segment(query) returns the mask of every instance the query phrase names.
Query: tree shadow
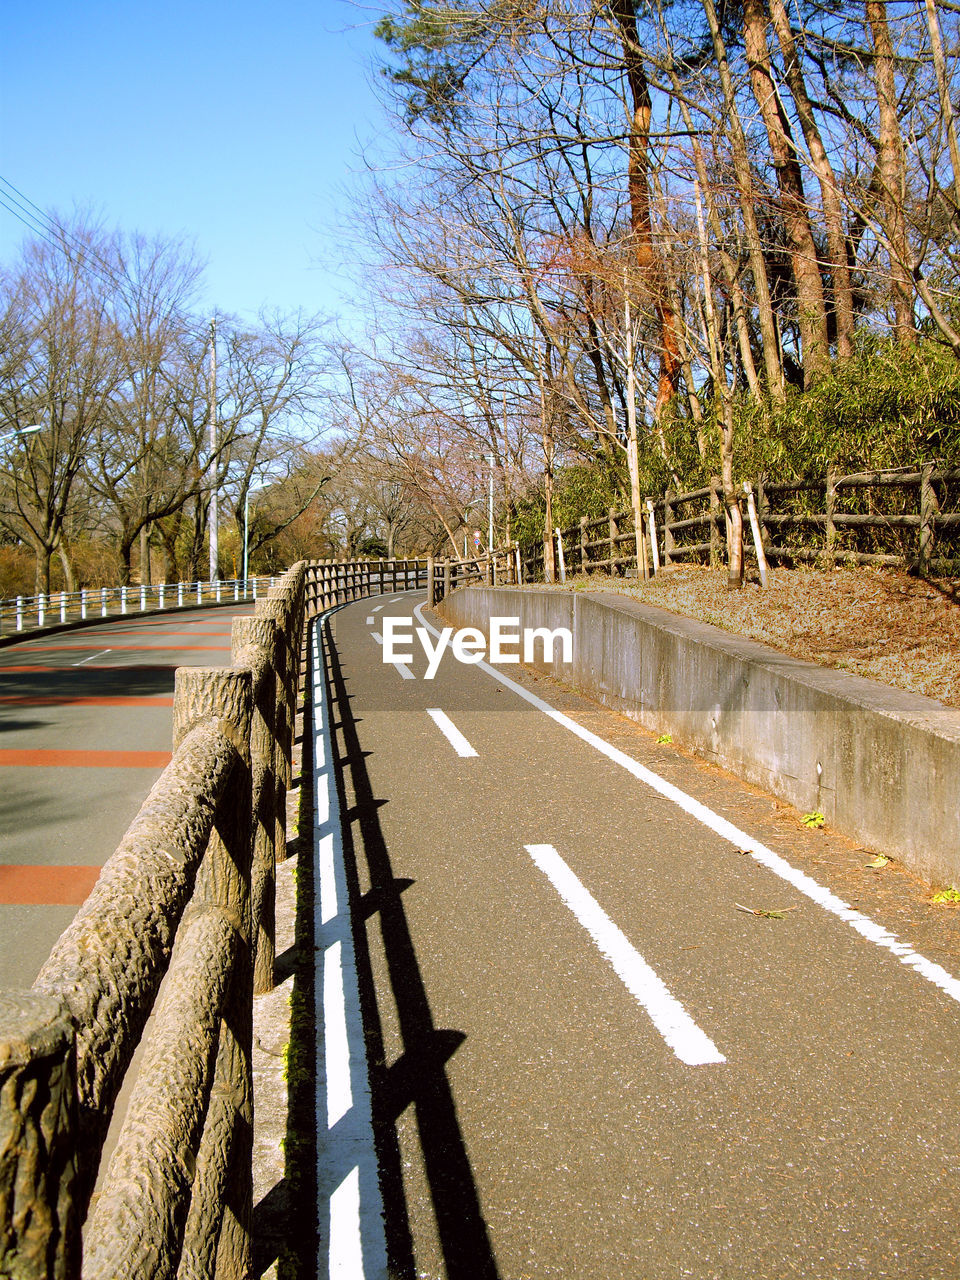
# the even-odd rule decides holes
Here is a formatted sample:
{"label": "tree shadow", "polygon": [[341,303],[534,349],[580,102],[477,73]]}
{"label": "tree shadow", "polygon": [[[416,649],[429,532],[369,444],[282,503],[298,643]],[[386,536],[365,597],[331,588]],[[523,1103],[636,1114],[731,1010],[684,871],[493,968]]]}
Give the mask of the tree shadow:
{"label": "tree shadow", "polygon": [[954,581],[934,578],[922,573],[916,575],[931,588],[955,604],[960,604],[960,586]]}

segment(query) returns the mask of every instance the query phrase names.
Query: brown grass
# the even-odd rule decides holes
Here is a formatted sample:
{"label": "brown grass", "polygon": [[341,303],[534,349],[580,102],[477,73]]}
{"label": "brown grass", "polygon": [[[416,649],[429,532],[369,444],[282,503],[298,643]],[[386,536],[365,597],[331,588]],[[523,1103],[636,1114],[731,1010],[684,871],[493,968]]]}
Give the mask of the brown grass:
{"label": "brown grass", "polygon": [[772,570],[766,590],[751,580],[739,591],[727,591],[724,570],[672,567],[647,583],[595,575],[568,582],[578,589],[614,591],[758,640],[790,655],[930,696],[949,706],[960,708],[960,585],[954,579],[923,580],[899,571],[865,568]]}

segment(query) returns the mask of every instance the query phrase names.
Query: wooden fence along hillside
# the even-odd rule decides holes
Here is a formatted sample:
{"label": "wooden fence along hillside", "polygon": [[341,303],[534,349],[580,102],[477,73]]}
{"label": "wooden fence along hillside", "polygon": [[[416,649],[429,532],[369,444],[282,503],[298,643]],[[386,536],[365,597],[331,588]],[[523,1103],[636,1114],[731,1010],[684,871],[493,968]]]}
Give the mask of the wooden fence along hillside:
{"label": "wooden fence along hillside", "polygon": [[[825,565],[852,563],[910,567],[922,573],[951,574],[960,570],[960,469],[945,469],[927,463],[919,468],[840,475],[832,470],[819,480],[785,483],[758,480],[740,489],[752,491],[765,557],[770,563],[816,562]],[[719,479],[711,485],[691,492],[668,492],[643,504],[643,539],[651,567],[698,562],[721,563],[724,553],[724,512]],[[600,571],[615,574],[637,568],[637,543],[633,513],[610,509],[607,516],[556,531],[558,563],[567,571],[587,574]],[[539,544],[518,549],[523,581],[543,580],[543,547]],[[496,553],[497,580],[517,582],[517,548]],[[745,552],[751,552],[751,527],[745,518]]]}
{"label": "wooden fence along hillside", "polygon": [[[307,618],[328,608],[378,592],[415,587],[424,581],[423,561],[297,564],[256,605],[254,616],[234,620],[232,668],[178,668],[174,701],[174,755],[73,921],[58,941],[30,992],[0,992],[0,1276],[24,1280],[148,1280],[251,1276],[252,1128],[252,994],[272,989],[274,977],[273,899],[276,861],[285,857],[286,792],[291,780],[291,746],[299,688],[302,638]],[[151,1013],[155,1016],[117,1142],[88,1218],[107,1129],[131,1060]],[[165,975],[164,996],[154,1008]]]}

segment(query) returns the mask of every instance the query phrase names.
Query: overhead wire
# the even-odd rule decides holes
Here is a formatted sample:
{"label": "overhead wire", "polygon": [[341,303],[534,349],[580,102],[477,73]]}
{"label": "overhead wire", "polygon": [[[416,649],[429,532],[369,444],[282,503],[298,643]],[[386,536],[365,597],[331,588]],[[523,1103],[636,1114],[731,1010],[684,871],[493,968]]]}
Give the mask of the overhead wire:
{"label": "overhead wire", "polygon": [[102,284],[124,293],[131,288],[131,282],[117,272],[93,247],[45,212],[11,182],[0,174],[0,206],[13,216],[32,233],[52,248],[62,250],[67,246],[79,255],[84,269]]}

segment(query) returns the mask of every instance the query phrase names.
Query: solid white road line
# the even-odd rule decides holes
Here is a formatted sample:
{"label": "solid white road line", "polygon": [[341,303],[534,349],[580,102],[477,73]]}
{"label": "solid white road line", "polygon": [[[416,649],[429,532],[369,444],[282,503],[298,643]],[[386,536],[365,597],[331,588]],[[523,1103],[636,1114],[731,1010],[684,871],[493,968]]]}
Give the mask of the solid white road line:
{"label": "solid white road line", "polygon": [[633,996],[646,1011],[657,1030],[678,1059],[687,1065],[696,1066],[723,1063],[727,1061],[706,1034],[701,1030],[651,967],[604,911],[552,845],[532,844],[524,846],[535,863],[546,876]]}
{"label": "solid white road line", "polygon": [[459,757],[466,758],[479,756],[466,738],[441,709],[427,709],[427,713],[444,735],[453,747]]}
{"label": "solid white road line", "polygon": [[363,1237],[360,1229],[361,1205],[359,1168],[355,1166],[332,1194],[330,1201],[330,1232],[329,1251],[330,1263],[329,1274],[330,1280],[361,1280],[373,1274],[369,1264],[365,1259]]}
{"label": "solid white road line", "polygon": [[84,659],[72,664],[76,667],[92,661],[97,658],[104,656],[112,651],[108,648],[98,653],[91,655]]}
{"label": "solid white road line", "polygon": [[[663,779],[515,682],[488,663],[481,661],[474,666],[483,671],[628,772],[739,850],[750,854],[755,860],[816,904],[846,923],[863,937],[892,954],[904,965],[912,969],[956,1002],[960,1004],[960,981],[941,966],[919,954],[895,935],[846,903],[832,892],[790,864],[782,857],[677,787]],[[435,637],[440,634],[423,616],[424,604],[413,609],[419,620]]]}
{"label": "solid white road line", "polygon": [[323,967],[323,1005],[324,1017],[323,1032],[326,1086],[327,1129],[331,1129],[352,1109],[353,1101],[350,1073],[350,1054],[343,972],[342,942],[338,940],[330,944],[325,953]]}
{"label": "solid white road line", "polygon": [[314,939],[316,951],[315,1004],[316,1027],[322,1043],[317,1099],[318,1280],[387,1280],[387,1261],[369,1085],[334,766],[331,733],[328,720],[321,632],[323,617],[313,622],[311,640],[312,669],[315,821],[314,826],[314,873],[317,890],[314,919]]}

